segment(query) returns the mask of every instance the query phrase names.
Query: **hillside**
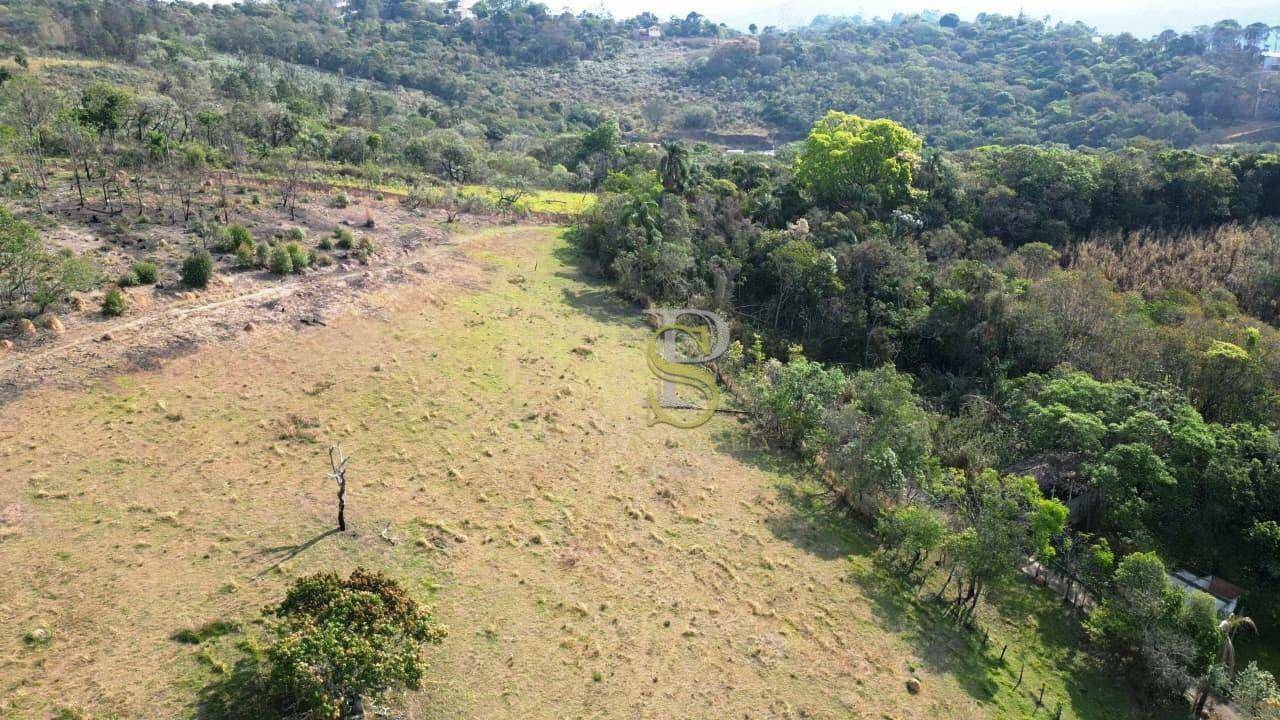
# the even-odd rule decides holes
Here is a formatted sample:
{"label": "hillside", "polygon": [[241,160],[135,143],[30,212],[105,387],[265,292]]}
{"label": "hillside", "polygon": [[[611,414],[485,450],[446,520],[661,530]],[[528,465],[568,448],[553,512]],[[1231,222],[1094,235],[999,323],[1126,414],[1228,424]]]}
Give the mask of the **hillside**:
{"label": "hillside", "polygon": [[0,717],[300,720],[538,717],[994,719],[1280,718],[1280,150],[1280,79],[1260,50],[1277,29],[1249,17],[1149,39],[999,14],[822,19],[798,31],[734,31],[694,12],[671,19],[560,13],[524,0],[288,0],[211,5],[144,0],[0,0],[0,568]]}
{"label": "hillside", "polygon": [[[986,617],[992,638],[986,649],[934,619],[873,567],[868,539],[826,514],[821,496],[765,455],[743,444],[728,418],[694,432],[643,426],[640,403],[647,382],[640,350],[645,330],[632,310],[564,264],[565,246],[554,228],[514,227],[464,233],[412,283],[376,292],[368,308],[332,317],[325,328],[267,328],[140,373],[32,392],[0,409],[0,494],[6,501],[0,556],[11,580],[0,623],[25,633],[44,627],[53,639],[34,649],[12,632],[0,638],[6,662],[0,689],[5,717],[85,716],[200,716],[196,699],[226,675],[238,638],[255,633],[256,610],[303,573],[360,566],[386,570],[428,598],[450,630],[425,691],[405,698],[406,711],[418,718],[616,716],[990,718],[1029,713],[1042,687],[1047,707],[1063,704],[1062,718],[1137,718],[1138,712],[1103,669],[1073,651],[1073,632],[1058,618],[1055,599],[1028,586],[1015,587]],[[336,441],[352,454],[351,533],[334,534],[325,447]],[[195,645],[175,641],[175,632],[218,621],[237,629]],[[913,673],[925,684],[919,696],[905,689]],[[1020,689],[1013,688],[1024,659],[1029,663]]]}
{"label": "hillside", "polygon": [[[539,4],[485,1],[466,12],[429,2],[356,3],[341,11],[336,4],[299,2],[231,6],[43,1],[0,4],[0,32],[10,48],[34,54],[63,53],[128,62],[164,73],[188,92],[199,90],[200,78],[191,72],[221,54],[236,58],[252,74],[259,63],[332,73],[423,93],[422,111],[435,126],[457,128],[466,136],[490,140],[570,131],[597,123],[601,111],[619,117],[624,130],[641,133],[752,132],[783,141],[797,138],[829,108],[903,122],[939,146],[960,150],[988,143],[1050,142],[1094,146],[1121,146],[1139,137],[1183,147],[1211,137],[1212,130],[1246,121],[1280,118],[1276,73],[1261,73],[1260,46],[1273,29],[1251,17],[1226,20],[1184,35],[1168,32],[1154,38],[1098,34],[1083,25],[1047,25],[1036,19],[983,15],[975,23],[908,17],[889,22],[833,21],[795,32],[736,33],[696,13],[666,22],[647,14],[620,21],[594,15],[553,14]],[[315,89],[304,104],[276,85],[273,99],[302,119],[342,99]],[[245,76],[233,93],[238,101],[273,93]],[[662,38],[636,39],[638,28],[660,25]],[[371,127],[383,125],[375,102]],[[330,80],[340,94],[345,80]]]}

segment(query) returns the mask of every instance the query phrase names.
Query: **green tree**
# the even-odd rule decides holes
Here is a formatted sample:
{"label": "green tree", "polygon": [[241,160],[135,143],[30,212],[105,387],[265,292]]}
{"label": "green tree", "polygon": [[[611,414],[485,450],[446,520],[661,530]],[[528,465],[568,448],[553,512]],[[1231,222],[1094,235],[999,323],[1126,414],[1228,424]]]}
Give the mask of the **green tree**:
{"label": "green tree", "polygon": [[126,90],[104,83],[96,83],[87,87],[81,96],[78,114],[81,123],[93,128],[101,135],[106,134],[114,141],[117,132],[123,126],[130,107],[133,102],[133,96]]}
{"label": "green tree", "polygon": [[817,204],[840,209],[858,208],[882,215],[914,200],[912,185],[914,171],[920,160],[923,142],[919,136],[896,122],[887,119],[867,120],[858,116],[830,110],[810,131],[795,162],[793,173],[800,184]]}
{"label": "green tree", "polygon": [[665,191],[677,195],[684,195],[689,191],[692,180],[692,168],[688,150],[684,144],[678,140],[666,144],[664,147],[666,154],[659,163],[658,171]]}
{"label": "green tree", "polygon": [[438,644],[446,633],[399,583],[378,573],[355,569],[347,580],[328,572],[299,579],[273,613],[277,620],[272,629],[273,639],[266,652],[268,688],[277,699],[277,706],[288,714],[300,711],[313,718],[364,718],[365,703],[397,687],[419,688],[427,668],[421,651],[426,644]]}

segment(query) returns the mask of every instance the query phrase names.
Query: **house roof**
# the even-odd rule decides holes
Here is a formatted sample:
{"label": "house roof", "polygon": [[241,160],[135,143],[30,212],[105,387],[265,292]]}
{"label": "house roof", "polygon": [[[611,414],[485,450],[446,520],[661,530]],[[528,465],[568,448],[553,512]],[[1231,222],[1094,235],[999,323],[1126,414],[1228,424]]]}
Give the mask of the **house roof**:
{"label": "house roof", "polygon": [[1209,586],[1207,590],[1211,595],[1226,600],[1233,600],[1239,597],[1243,592],[1241,588],[1218,577],[1214,576],[1210,576],[1209,581]]}

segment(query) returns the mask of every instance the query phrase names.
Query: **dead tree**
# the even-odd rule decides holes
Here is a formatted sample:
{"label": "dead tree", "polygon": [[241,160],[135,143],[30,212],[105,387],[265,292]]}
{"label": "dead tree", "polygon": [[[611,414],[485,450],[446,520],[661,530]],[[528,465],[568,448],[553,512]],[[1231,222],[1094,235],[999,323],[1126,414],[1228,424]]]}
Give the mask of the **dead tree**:
{"label": "dead tree", "polygon": [[344,455],[339,444],[329,447],[329,456],[331,467],[331,472],[329,476],[337,485],[337,502],[338,506],[337,515],[338,530],[346,532],[345,513],[345,494],[347,485],[346,468],[349,456]]}

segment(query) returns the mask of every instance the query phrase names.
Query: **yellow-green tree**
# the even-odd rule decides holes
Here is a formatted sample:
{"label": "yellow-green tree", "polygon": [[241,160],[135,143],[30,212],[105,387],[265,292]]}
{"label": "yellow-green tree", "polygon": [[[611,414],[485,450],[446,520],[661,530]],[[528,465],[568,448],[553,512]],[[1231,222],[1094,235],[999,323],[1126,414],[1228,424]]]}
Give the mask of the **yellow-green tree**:
{"label": "yellow-green tree", "polygon": [[924,144],[920,136],[896,122],[886,119],[867,120],[858,116],[830,110],[811,130],[795,163],[794,176],[815,203],[832,208],[861,209],[870,214],[887,213],[913,200],[912,180]]}

